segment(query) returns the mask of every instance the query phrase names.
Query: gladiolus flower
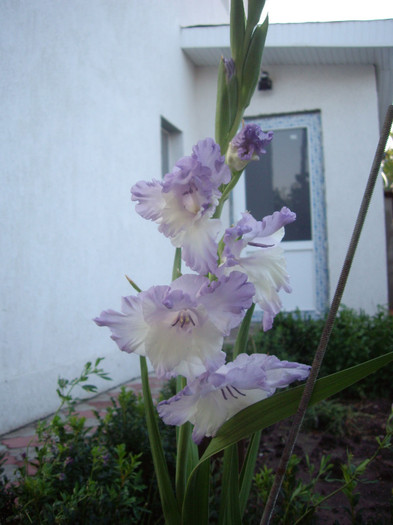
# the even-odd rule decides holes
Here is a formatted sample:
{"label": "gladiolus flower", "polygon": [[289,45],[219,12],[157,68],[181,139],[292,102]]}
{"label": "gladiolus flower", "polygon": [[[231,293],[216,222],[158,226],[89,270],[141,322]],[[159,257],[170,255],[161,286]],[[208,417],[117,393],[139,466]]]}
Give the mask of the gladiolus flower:
{"label": "gladiolus flower", "polygon": [[181,159],[177,162],[173,171],[165,175],[163,181],[139,182],[132,187],[131,192],[133,201],[137,201],[136,210],[142,217],[156,222],[159,226],[159,231],[169,238],[174,246],[182,248],[182,257],[188,266],[199,273],[204,274],[214,271],[217,265],[217,245],[216,238],[221,228],[221,223],[219,219],[211,219],[221,196],[220,186],[229,182],[230,178],[230,172],[220,151],[220,147],[212,139],[208,138],[194,146],[192,155]]}
{"label": "gladiolus flower", "polygon": [[192,437],[195,443],[199,444],[204,436],[214,436],[222,424],[243,409],[274,394],[276,388],[284,388],[294,381],[305,379],[309,373],[309,366],[295,362],[281,361],[276,357],[263,354],[240,354],[233,362],[223,365],[214,372],[207,372],[198,377],[177,394],[171,398],[158,404],[157,408],[160,416],[166,424],[175,425],[181,425],[188,421],[194,425]]}
{"label": "gladiolus flower", "polygon": [[112,338],[122,351],[148,356],[158,376],[168,378],[179,374],[191,379],[209,370],[216,369],[225,362],[225,353],[221,350],[224,336],[229,334],[230,330],[239,325],[246,311],[251,305],[255,290],[253,285],[247,282],[247,277],[244,273],[233,272],[226,276],[222,276],[219,280],[211,282],[206,277],[198,275],[184,275],[172,282],[170,286],[155,286],[134,296],[124,297],[122,303],[122,313],[111,310],[103,311],[95,321],[99,326],[108,326],[112,333]]}

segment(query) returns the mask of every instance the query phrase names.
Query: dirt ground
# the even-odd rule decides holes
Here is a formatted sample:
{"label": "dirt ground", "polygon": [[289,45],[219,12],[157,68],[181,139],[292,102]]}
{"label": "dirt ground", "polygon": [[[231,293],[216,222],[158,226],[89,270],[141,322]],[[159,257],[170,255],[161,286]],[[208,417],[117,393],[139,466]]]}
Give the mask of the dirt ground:
{"label": "dirt ground", "polygon": [[[302,458],[306,453],[318,468],[322,455],[329,455],[334,466],[329,477],[342,479],[340,464],[347,462],[347,450],[353,454],[353,463],[357,465],[374,454],[377,448],[376,437],[385,435],[385,425],[391,410],[391,400],[383,399],[370,401],[346,401],[342,403],[352,406],[352,415],[344,422],[342,435],[333,434],[319,428],[300,433],[294,453]],[[362,477],[368,483],[359,483],[355,490],[361,494],[356,508],[357,516],[356,524],[379,525],[387,525],[392,523],[393,513],[393,448],[382,450],[366,471]],[[284,421],[268,429],[263,433],[261,441],[261,462],[274,469],[277,464],[287,436],[290,422]],[[314,516],[314,523],[331,525],[336,524],[345,525],[354,523],[344,507],[350,508],[347,498],[341,492],[326,502],[328,509],[318,510]],[[323,495],[331,493],[342,484],[335,482],[320,482],[317,486],[317,492]],[[299,468],[299,477],[306,479],[306,464],[303,460]]]}

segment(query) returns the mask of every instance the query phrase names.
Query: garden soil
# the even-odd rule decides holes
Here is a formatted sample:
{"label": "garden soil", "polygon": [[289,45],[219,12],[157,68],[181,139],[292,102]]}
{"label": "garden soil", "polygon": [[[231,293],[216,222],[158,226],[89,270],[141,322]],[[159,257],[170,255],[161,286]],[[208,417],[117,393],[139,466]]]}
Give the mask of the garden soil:
{"label": "garden soil", "polygon": [[[321,457],[330,455],[330,461],[333,465],[329,478],[342,479],[341,464],[347,462],[347,451],[353,454],[353,463],[357,465],[374,454],[377,448],[376,437],[385,435],[386,421],[390,413],[392,400],[383,399],[366,401],[342,401],[351,408],[350,415],[343,423],[341,434],[332,433],[320,428],[300,432],[294,452],[297,456],[302,457],[307,454],[318,471]],[[393,503],[393,448],[382,450],[360,478],[364,480],[356,486],[355,492],[360,493],[359,501],[355,509],[357,514],[356,523],[371,525],[387,525],[392,523],[393,511],[391,507]],[[262,435],[259,462],[275,470],[286,441],[291,421],[286,420],[266,429]],[[346,497],[340,493],[326,501],[324,509],[317,510],[313,523],[346,525],[354,523],[348,511],[350,506]],[[318,483],[316,490],[321,495],[328,495],[343,484],[336,481]],[[303,459],[299,466],[299,476],[307,482],[307,464]]]}

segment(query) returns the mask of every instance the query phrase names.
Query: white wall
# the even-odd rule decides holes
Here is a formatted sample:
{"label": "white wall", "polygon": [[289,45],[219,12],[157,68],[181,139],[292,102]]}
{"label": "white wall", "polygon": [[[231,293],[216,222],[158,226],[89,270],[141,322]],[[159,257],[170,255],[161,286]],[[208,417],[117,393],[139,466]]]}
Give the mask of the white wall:
{"label": "white wall", "polygon": [[141,288],[169,282],[174,249],[152,223],[138,217],[130,200],[130,188],[138,179],[160,178],[160,114],[184,132],[184,152],[188,153],[196,135],[192,125],[195,118],[193,68],[180,50],[178,8],[181,0],[168,2],[129,0],[70,0],[59,2],[48,0],[3,0],[0,5],[1,32],[0,39],[1,70],[0,81],[1,115],[0,119],[1,227],[0,245],[2,266],[1,277],[0,434],[53,411],[58,406],[55,391],[58,374],[69,378],[77,376],[86,361],[105,355],[104,367],[118,383],[140,374],[138,358],[120,352],[105,328],[98,328],[91,320],[105,308],[120,308],[120,296],[134,293],[123,275],[128,274]]}
{"label": "white wall", "polygon": [[[313,110],[321,110],[326,193],[328,241],[328,262],[330,278],[330,299],[333,296],[373,159],[379,136],[378,127],[377,99],[374,70],[372,66],[266,66],[273,81],[273,91],[256,92],[246,113],[247,117]],[[372,313],[378,305],[387,305],[387,284],[386,255],[382,181],[378,181],[373,197],[343,299],[345,305]],[[216,87],[216,68],[198,68],[197,85],[200,132],[208,128],[213,134],[214,126],[214,94]]]}
{"label": "white wall", "polygon": [[229,24],[230,0],[185,0],[180,5],[180,12],[179,14],[181,26],[208,25]]}

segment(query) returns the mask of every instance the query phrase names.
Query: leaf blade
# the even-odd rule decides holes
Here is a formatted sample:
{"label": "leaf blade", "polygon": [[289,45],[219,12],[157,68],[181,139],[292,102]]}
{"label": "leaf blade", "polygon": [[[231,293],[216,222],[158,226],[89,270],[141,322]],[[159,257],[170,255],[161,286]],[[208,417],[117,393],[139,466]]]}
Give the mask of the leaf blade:
{"label": "leaf blade", "polygon": [[167,467],[157,423],[156,414],[151,395],[148,379],[148,374],[146,358],[140,355],[140,363],[142,383],[146,420],[151,450],[161,501],[162,508],[165,519],[166,525],[180,525],[181,521],[180,516]]}

